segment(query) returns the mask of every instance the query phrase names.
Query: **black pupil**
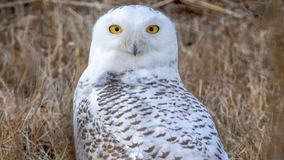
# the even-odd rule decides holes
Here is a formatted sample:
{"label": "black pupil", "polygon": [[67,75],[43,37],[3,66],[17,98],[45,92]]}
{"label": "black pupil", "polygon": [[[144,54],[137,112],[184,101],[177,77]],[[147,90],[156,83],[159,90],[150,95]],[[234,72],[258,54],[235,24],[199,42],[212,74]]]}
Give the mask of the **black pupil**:
{"label": "black pupil", "polygon": [[115,31],[119,31],[119,28],[117,27],[115,27]]}
{"label": "black pupil", "polygon": [[152,31],[154,30],[153,27],[150,27],[149,30]]}

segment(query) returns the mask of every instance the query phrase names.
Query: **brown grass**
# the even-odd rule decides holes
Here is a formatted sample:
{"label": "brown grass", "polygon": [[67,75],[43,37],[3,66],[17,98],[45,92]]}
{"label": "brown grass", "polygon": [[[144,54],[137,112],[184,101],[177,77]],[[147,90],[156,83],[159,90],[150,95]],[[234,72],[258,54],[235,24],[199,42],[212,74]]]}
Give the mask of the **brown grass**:
{"label": "brown grass", "polygon": [[[181,76],[187,89],[201,100],[209,110],[216,124],[224,146],[231,159],[280,159],[284,157],[284,43],[283,2],[275,0],[267,1],[255,0],[251,1],[225,0],[218,0],[211,4],[242,14],[246,18],[235,18],[195,4],[172,1],[161,5],[157,8],[169,16],[176,23],[179,40],[180,61],[179,66]],[[140,4],[150,6],[157,4],[156,0],[126,1],[122,0],[112,1],[107,0],[72,1],[43,1],[35,0],[28,3],[16,3],[8,0],[0,1],[0,156],[0,160],[29,159],[75,159],[73,138],[72,119],[72,98],[79,78],[87,65],[91,36],[91,30],[96,19],[110,8],[130,4]]]}

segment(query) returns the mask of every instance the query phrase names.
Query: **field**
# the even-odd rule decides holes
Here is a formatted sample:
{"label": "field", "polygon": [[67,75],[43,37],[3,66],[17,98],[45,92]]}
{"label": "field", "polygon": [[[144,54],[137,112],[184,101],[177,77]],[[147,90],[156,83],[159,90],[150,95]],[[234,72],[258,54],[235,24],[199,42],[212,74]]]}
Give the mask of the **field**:
{"label": "field", "polygon": [[68,1],[46,0],[25,0],[19,1],[1,0],[0,5],[0,160],[31,159],[75,159],[72,120],[72,107],[73,94],[79,79],[87,65],[93,25],[97,19],[111,8],[131,4],[138,4],[152,7],[163,12],[175,22],[177,31],[179,47],[179,71],[186,88],[202,102],[211,113],[226,151],[231,159],[284,159],[284,22],[284,3],[279,0],[211,0],[194,2],[194,0],[167,1],[147,0],[116,1],[104,0]]}

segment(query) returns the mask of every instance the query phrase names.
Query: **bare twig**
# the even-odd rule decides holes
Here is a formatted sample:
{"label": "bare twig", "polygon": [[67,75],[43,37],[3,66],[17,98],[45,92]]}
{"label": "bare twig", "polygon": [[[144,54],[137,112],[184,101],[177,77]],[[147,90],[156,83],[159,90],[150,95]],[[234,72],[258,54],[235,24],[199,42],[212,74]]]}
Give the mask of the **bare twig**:
{"label": "bare twig", "polygon": [[91,7],[95,7],[96,9],[100,10],[102,9],[102,5],[101,4],[100,5],[98,1],[92,2],[87,2],[75,1],[71,1],[63,0],[65,1],[56,0],[52,0],[50,1],[54,3],[67,4],[77,6]]}
{"label": "bare twig", "polygon": [[19,1],[7,3],[0,4],[0,9],[3,8],[13,7],[19,5],[25,4],[38,1],[40,0],[27,0],[25,1]]}
{"label": "bare twig", "polygon": [[158,8],[173,2],[176,0],[166,0],[159,2],[154,4],[153,6],[152,4],[152,8]]}
{"label": "bare twig", "polygon": [[[64,1],[56,0],[51,0],[47,1],[44,2],[48,2],[57,3],[71,5],[76,6],[80,6],[89,7],[93,8],[94,7],[99,10],[102,10],[102,5],[97,1],[91,3],[91,2],[72,1],[62,0]],[[41,1],[39,0],[28,0],[24,1],[19,1],[7,3],[0,4],[0,9],[3,8],[13,7],[19,5],[21,5],[34,2]]]}
{"label": "bare twig", "polygon": [[243,16],[244,15],[239,14],[227,9],[217,6],[213,4],[211,4],[207,2],[196,0],[181,0],[183,3],[187,4],[191,3],[189,4],[194,4],[200,6],[204,8],[207,8],[212,10],[217,11],[221,13],[225,14],[238,18],[242,18]]}
{"label": "bare twig", "polygon": [[11,150],[3,148],[0,148],[0,150],[8,151],[12,151]]}

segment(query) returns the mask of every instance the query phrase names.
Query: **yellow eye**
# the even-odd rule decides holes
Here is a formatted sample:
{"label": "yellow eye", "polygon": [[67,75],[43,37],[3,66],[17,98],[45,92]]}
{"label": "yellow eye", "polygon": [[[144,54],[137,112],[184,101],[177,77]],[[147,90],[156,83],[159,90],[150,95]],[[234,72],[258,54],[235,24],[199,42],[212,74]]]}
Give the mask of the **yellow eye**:
{"label": "yellow eye", "polygon": [[155,25],[150,25],[152,26],[147,27],[146,31],[153,34],[158,32],[159,31],[159,27]]}
{"label": "yellow eye", "polygon": [[109,31],[114,34],[116,34],[122,32],[122,30],[120,26],[116,25],[112,25],[111,27],[110,25]]}

